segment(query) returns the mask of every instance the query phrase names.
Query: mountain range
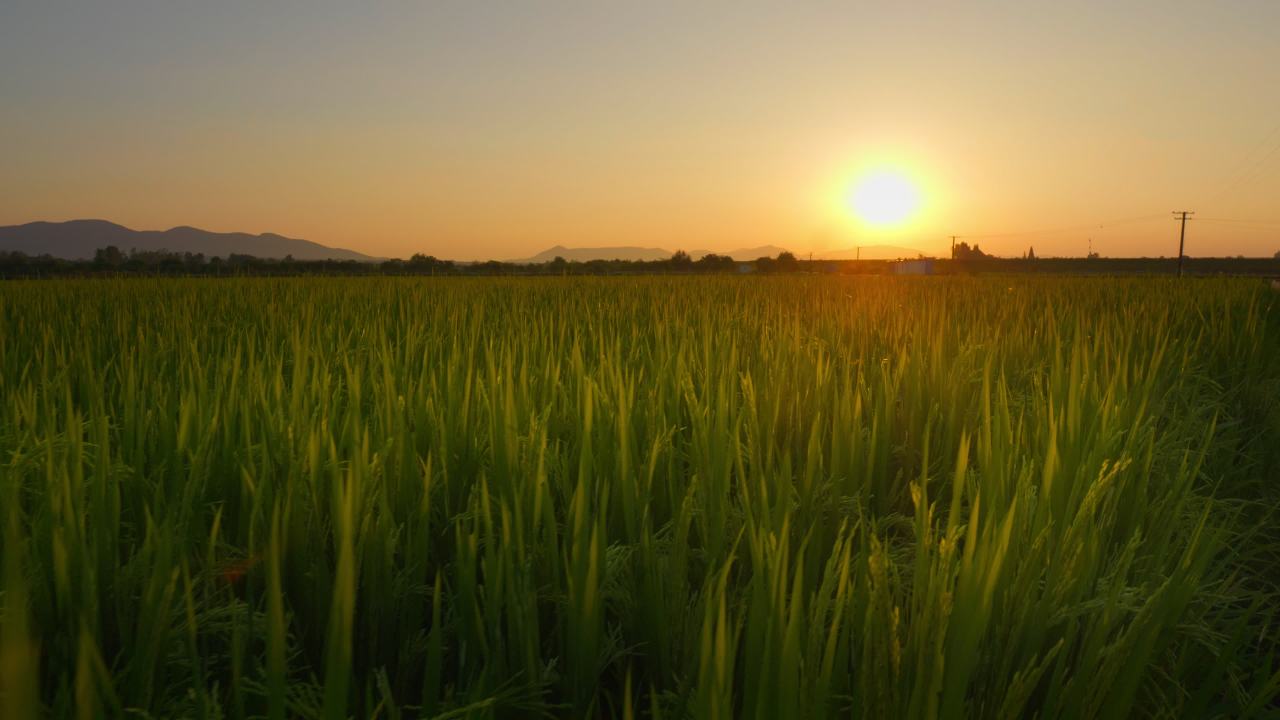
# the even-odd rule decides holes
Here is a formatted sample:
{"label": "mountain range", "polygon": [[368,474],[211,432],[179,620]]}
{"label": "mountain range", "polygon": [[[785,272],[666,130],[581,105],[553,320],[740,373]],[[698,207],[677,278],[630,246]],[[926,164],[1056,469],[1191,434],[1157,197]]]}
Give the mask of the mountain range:
{"label": "mountain range", "polygon": [[[329,247],[310,241],[273,234],[221,233],[185,226],[162,230],[136,230],[104,220],[75,220],[64,222],[38,222],[0,227],[0,252],[20,252],[33,256],[45,254],[68,259],[91,259],[99,248],[114,246],[127,253],[131,250],[201,253],[207,257],[241,254],[265,258],[282,258],[289,256],[299,260],[351,260],[374,263],[383,259],[346,249]],[[662,248],[634,246],[599,247],[569,247],[557,245],[531,257],[510,261],[520,263],[547,263],[560,256],[569,261],[614,260],[645,261],[664,260],[672,257],[674,251]],[[913,248],[885,245],[871,245],[851,249],[814,252],[814,259],[838,260],[860,258],[865,260],[911,258],[921,254]],[[685,251],[695,260],[712,253],[731,257],[739,261],[749,261],[764,257],[775,257],[787,249],[776,245],[764,245],[725,252],[700,249]]]}
{"label": "mountain range", "polygon": [[44,254],[70,259],[90,259],[98,248],[114,246],[125,252],[132,250],[200,253],[209,257],[242,254],[265,258],[283,258],[290,255],[297,260],[350,260],[373,262],[381,259],[350,250],[329,247],[305,240],[285,237],[277,234],[220,233],[184,226],[163,230],[135,230],[103,220],[76,220],[64,222],[34,222],[21,225],[0,226],[0,252],[22,252],[32,256]]}
{"label": "mountain range", "polygon": [[[530,257],[510,261],[519,264],[552,262],[557,256],[569,261],[587,262],[593,260],[612,260],[645,261],[664,260],[671,257],[675,251],[661,248],[632,246],[577,247],[573,248],[558,245]],[[708,254],[726,255],[740,261],[753,260],[763,257],[775,257],[786,249],[778,246],[767,245],[751,248],[742,248],[727,252],[723,252],[699,249],[685,251],[694,261]]]}
{"label": "mountain range", "polygon": [[[568,261],[615,260],[642,261],[663,260],[672,257],[673,251],[664,248],[631,246],[595,247],[569,247],[558,245],[531,257],[510,261],[518,263],[545,263],[561,257]],[[890,260],[916,257],[922,254],[919,250],[903,246],[883,245],[864,245],[859,248],[839,249],[813,252],[812,259],[835,260]],[[694,261],[708,254],[726,255],[738,261],[749,261],[764,257],[776,257],[788,249],[775,245],[766,245],[756,247],[736,249],[728,252],[699,249],[686,251]],[[809,253],[796,253],[798,258],[807,259]]]}
{"label": "mountain range", "polygon": [[814,253],[814,259],[835,260],[851,260],[855,259],[870,260],[890,260],[915,258],[922,254],[929,256],[929,253],[923,253],[916,249],[902,246],[884,245],[865,245],[858,247],[840,250],[831,250]]}

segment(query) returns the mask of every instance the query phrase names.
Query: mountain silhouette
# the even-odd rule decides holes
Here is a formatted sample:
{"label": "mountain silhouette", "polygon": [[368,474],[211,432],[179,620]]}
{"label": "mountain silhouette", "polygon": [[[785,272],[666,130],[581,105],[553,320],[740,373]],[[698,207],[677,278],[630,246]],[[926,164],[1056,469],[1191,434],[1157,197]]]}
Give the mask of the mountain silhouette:
{"label": "mountain silhouette", "polygon": [[381,259],[346,249],[328,247],[311,241],[286,237],[272,233],[253,235],[246,233],[219,233],[182,225],[165,231],[135,230],[103,220],[75,220],[64,222],[34,222],[21,225],[0,226],[0,252],[20,252],[34,256],[45,254],[68,259],[91,259],[97,249],[114,245],[125,253],[131,250],[199,253],[209,257],[241,254],[264,258],[283,258],[290,255],[299,260],[353,260],[371,262]]}
{"label": "mountain silhouette", "polygon": [[584,262],[594,260],[641,260],[648,261],[669,259],[673,252],[664,249],[633,246],[605,247],[585,247],[573,248],[557,245],[528,258],[511,261],[518,263],[539,263],[552,262],[557,256],[569,261]]}
{"label": "mountain silhouette", "polygon": [[[675,251],[661,248],[633,246],[593,247],[569,247],[557,245],[529,258],[510,261],[517,263],[539,263],[552,262],[557,256],[569,261],[613,260],[644,261],[664,260],[671,257]],[[753,248],[743,248],[727,252],[698,249],[686,251],[692,259],[696,260],[708,254],[726,255],[740,261],[753,260],[763,257],[775,257],[786,249],[777,246],[767,245]]]}
{"label": "mountain silhouette", "polygon": [[747,261],[756,260],[762,257],[776,258],[780,253],[789,251],[785,248],[773,245],[764,245],[750,248],[741,248],[726,252],[722,251],[702,250],[688,251],[691,257],[696,260],[710,253],[727,256],[739,261]]}
{"label": "mountain silhouette", "polygon": [[915,258],[922,254],[930,257],[931,253],[923,253],[919,250],[908,247],[888,245],[866,245],[858,247],[839,250],[830,250],[814,253],[815,259],[834,260],[850,260],[854,259],[871,260],[890,260]]}

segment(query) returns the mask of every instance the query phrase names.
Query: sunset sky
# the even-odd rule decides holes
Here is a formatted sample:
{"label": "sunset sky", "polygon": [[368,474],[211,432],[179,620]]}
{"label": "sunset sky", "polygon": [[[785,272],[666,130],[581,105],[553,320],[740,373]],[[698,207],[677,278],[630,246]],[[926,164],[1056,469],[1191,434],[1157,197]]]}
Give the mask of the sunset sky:
{"label": "sunset sky", "polygon": [[[1280,1],[1218,2],[677,3],[41,2],[6,0],[0,8],[0,224],[99,217],[144,230],[190,225],[221,231],[274,232],[387,257],[422,252],[455,259],[526,257],[553,245],[731,249],[769,243],[802,252],[886,243],[940,252],[957,233],[998,254],[1083,255],[1088,244],[1106,256],[1177,254],[1176,209],[1198,211],[1188,231],[1188,255],[1268,255],[1280,250]],[[920,203],[900,224],[873,227],[850,208],[859,178],[886,170],[911,180]]]}

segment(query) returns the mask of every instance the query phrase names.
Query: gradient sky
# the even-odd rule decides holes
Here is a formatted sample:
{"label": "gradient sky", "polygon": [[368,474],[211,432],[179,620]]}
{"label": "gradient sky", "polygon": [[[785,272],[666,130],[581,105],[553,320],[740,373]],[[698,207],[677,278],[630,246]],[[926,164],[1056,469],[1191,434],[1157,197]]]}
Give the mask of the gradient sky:
{"label": "gradient sky", "polygon": [[[722,250],[772,243],[802,252],[883,243],[939,251],[958,233],[999,254],[1084,254],[1089,238],[1103,255],[1176,255],[1177,228],[1169,210],[1199,211],[1188,231],[1188,255],[1270,255],[1280,249],[1280,1],[1161,2],[733,3],[228,2],[4,2],[0,8],[0,224],[99,217],[144,230],[190,225],[221,231],[274,232],[390,257],[422,252],[458,259],[524,257],[554,245],[635,245]],[[914,222],[893,232],[864,228],[845,208],[850,181],[868,168],[896,166],[919,182],[925,203]]]}

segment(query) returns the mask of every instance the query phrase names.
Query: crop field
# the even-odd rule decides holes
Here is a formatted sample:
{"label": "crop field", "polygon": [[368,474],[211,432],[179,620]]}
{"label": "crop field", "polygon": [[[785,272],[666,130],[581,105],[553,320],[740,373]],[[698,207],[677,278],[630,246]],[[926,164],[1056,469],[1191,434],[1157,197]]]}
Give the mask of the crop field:
{"label": "crop field", "polygon": [[1280,684],[1280,296],[1261,281],[1073,278],[852,278],[796,277],[169,279],[17,281],[0,284],[0,717],[254,717],[987,718],[1264,717],[1275,713]]}

